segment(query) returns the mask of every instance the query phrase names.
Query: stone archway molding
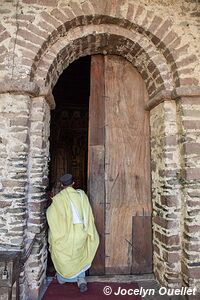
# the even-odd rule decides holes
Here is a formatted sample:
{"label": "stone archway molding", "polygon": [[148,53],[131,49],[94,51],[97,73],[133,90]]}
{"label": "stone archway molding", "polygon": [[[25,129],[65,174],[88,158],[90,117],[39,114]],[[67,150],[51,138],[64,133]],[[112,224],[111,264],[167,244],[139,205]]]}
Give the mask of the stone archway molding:
{"label": "stone archway molding", "polygon": [[152,109],[161,103],[165,101],[168,101],[180,99],[182,97],[199,97],[200,95],[200,88],[199,86],[193,87],[188,86],[184,86],[182,87],[178,87],[170,91],[171,90],[162,90],[157,93],[151,97],[147,103],[146,102],[145,108],[146,110],[150,110]]}
{"label": "stone archway molding", "polygon": [[30,96],[38,96],[40,92],[40,89],[37,83],[23,80],[8,80],[0,82],[0,94],[9,93],[15,94],[19,94],[23,95],[26,94]]}
{"label": "stone archway molding", "polygon": [[[163,19],[141,5],[131,3],[127,3],[127,7],[122,11],[116,9],[117,5],[119,5],[118,1],[111,2],[107,1],[104,1],[104,5],[98,4],[102,8],[97,10],[97,8],[93,1],[86,1],[86,3],[73,6],[71,11],[63,6],[62,11],[58,8],[48,11],[42,12],[36,21],[25,29],[20,29],[18,33],[20,37],[27,39],[27,47],[29,47],[31,42],[38,51],[36,55],[25,50],[23,54],[24,60],[32,61],[30,76],[34,76],[34,75],[39,63],[42,59],[49,48],[68,33],[77,28],[85,28],[88,26],[99,26],[105,24],[111,26],[115,26],[119,29],[126,29],[130,32],[134,32],[142,37],[146,37],[149,41],[163,56],[170,68],[176,86],[187,83],[186,77],[182,78],[182,69],[198,60],[195,55],[191,56],[188,52],[188,45],[183,45],[181,42],[181,38],[173,29],[173,22],[169,19]],[[44,23],[45,21],[49,29],[51,28],[51,33],[45,31]],[[196,83],[197,79],[195,81],[191,78],[190,82]],[[86,11],[85,6],[89,7]],[[35,38],[40,37],[40,39]]]}
{"label": "stone archway molding", "polygon": [[[7,80],[6,82],[4,81],[0,82],[0,94],[11,93],[9,94],[28,95],[32,97],[44,97],[52,110],[55,108],[55,103],[53,95],[51,89],[50,90],[46,88],[42,89],[39,87],[38,83],[34,82],[27,81]],[[145,106],[146,111],[152,109],[161,103],[165,101],[169,101],[178,99],[181,97],[200,97],[200,86],[181,86],[183,87],[178,87],[172,90],[160,90],[149,99]]]}
{"label": "stone archway molding", "polygon": [[[109,54],[109,49],[105,49],[108,45],[105,44],[105,48],[97,49],[98,47],[107,42],[109,38],[115,39],[115,35],[118,35],[119,42],[113,54],[121,55],[125,57],[134,64],[133,60],[137,57],[139,67],[144,63],[144,65],[139,71],[146,82],[150,96],[151,95],[158,92],[158,84],[162,84],[168,89],[172,89],[179,86],[198,85],[198,78],[193,78],[192,71],[192,67],[197,61],[197,57],[188,53],[188,44],[183,43],[181,37],[175,31],[173,27],[173,23],[171,19],[163,19],[152,11],[149,11],[145,6],[127,1],[122,2],[118,0],[112,1],[106,0],[98,1],[98,6],[95,0],[88,0],[81,3],[70,2],[70,6],[62,4],[62,8],[58,7],[50,9],[40,12],[36,19],[25,27],[19,28],[18,35],[18,47],[22,55],[22,67],[26,69],[31,82],[36,78],[40,80],[39,85],[43,85],[47,86],[48,82],[43,83],[45,74],[48,74],[47,78],[52,75],[54,86],[59,76],[67,65],[67,61],[70,63],[81,56],[105,52]],[[70,47],[63,46],[59,51],[55,51],[56,45],[61,44],[64,39]],[[69,60],[64,54],[64,52],[73,53]],[[88,44],[92,45],[96,47],[95,51],[90,51]],[[58,65],[65,61],[65,65],[58,70]],[[135,44],[130,45],[130,34]],[[103,32],[99,29],[103,27],[107,27]],[[49,83],[52,88],[52,77]],[[91,28],[90,33],[86,34],[85,33]],[[165,86],[168,81],[168,87]],[[53,70],[55,66],[57,70]]]}
{"label": "stone archway molding", "polygon": [[97,54],[113,54],[123,56],[136,67],[142,76],[146,83],[149,95],[153,95],[157,89],[173,89],[173,79],[166,61],[163,56],[148,40],[148,39],[126,29],[121,29],[114,26],[102,25],[94,26],[87,26],[84,28],[76,28],[69,32],[66,36],[62,37],[51,47],[38,64],[34,77],[30,80],[35,80],[42,89],[48,87],[53,88],[59,76],[67,66],[75,60],[82,56]]}
{"label": "stone archway molding", "polygon": [[0,94],[5,94],[7,93],[15,95],[27,95],[31,97],[31,98],[38,97],[44,97],[52,110],[53,109],[55,108],[55,103],[54,98],[52,94],[51,90],[45,89],[41,90],[38,84],[34,82],[18,80],[6,80],[8,81],[4,81],[0,82]]}

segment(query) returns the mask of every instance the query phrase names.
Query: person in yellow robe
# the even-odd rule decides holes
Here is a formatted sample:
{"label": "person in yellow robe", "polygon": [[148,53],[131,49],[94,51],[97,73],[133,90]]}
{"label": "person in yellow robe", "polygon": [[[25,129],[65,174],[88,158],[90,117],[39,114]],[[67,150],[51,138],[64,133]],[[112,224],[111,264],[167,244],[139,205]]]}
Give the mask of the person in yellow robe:
{"label": "person in yellow robe", "polygon": [[85,271],[89,269],[93,260],[99,244],[99,237],[95,225],[92,210],[87,196],[83,190],[75,190],[73,187],[73,178],[71,174],[66,174],[60,178],[63,189],[56,195],[52,199],[52,203],[47,210],[47,219],[49,227],[48,241],[52,260],[57,273],[57,281],[62,284],[66,282],[77,282],[79,288],[81,292],[85,292],[87,289],[87,283],[85,279]]}

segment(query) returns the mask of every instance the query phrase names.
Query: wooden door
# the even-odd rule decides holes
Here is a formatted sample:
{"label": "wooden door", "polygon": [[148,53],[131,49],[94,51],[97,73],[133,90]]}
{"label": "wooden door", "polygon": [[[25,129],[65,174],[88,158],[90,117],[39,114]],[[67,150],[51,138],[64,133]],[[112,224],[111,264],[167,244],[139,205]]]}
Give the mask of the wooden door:
{"label": "wooden door", "polygon": [[93,266],[90,270],[90,274],[99,275],[105,274],[105,201],[105,111],[104,90],[105,86],[104,73],[104,57],[100,55],[94,55],[91,60],[91,82],[89,106],[89,121],[88,144],[88,192],[90,201],[92,205],[95,221],[100,237],[100,244],[94,261]]}
{"label": "wooden door", "polygon": [[101,244],[93,266],[93,274],[129,274],[148,273],[152,272],[152,253],[151,206],[149,127],[149,113],[144,110],[144,105],[148,97],[144,82],[137,70],[124,58],[117,56],[105,56],[97,55],[92,57],[91,72],[91,91],[89,115],[89,183],[90,197],[99,233],[100,231]]}

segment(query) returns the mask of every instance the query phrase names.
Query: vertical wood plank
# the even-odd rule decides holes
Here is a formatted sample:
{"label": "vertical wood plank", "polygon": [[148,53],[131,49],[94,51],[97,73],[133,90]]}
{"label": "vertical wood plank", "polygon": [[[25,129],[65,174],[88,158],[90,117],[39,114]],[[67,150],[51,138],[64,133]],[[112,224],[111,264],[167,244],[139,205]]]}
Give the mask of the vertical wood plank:
{"label": "vertical wood plank", "polygon": [[101,275],[105,274],[105,241],[104,236],[105,238],[104,231],[105,231],[104,224],[104,200],[105,196],[104,183],[104,177],[105,173],[104,166],[104,154],[105,156],[104,146],[99,145],[95,146],[90,146],[90,166],[89,170],[90,174],[88,180],[89,178],[89,186],[88,184],[89,192],[89,197],[93,211],[95,222],[100,239],[100,244],[93,262],[92,267],[89,271],[90,275]]}
{"label": "vertical wood plank", "polygon": [[133,247],[133,255],[132,274],[140,274],[151,273],[152,271],[152,243],[149,242],[152,241],[152,231],[151,220],[151,216],[134,216],[133,219],[133,241],[132,239]]}
{"label": "vertical wood plank", "polygon": [[[105,114],[106,130],[105,150],[106,196],[106,236],[105,245],[106,263],[105,265],[107,274],[130,274],[132,271],[132,264],[137,257],[132,257],[133,253],[132,246],[132,217],[138,215],[151,215],[150,170],[149,126],[149,113],[144,110],[144,105],[147,98],[147,91],[143,80],[135,68],[127,61],[120,56],[105,56],[105,82],[106,110]],[[153,242],[149,238],[148,243]],[[137,234],[140,235],[140,232],[136,230]]]}
{"label": "vertical wood plank", "polygon": [[104,71],[104,57],[101,55],[94,55],[91,59],[91,83],[90,92],[89,115],[89,136],[88,143],[89,141],[88,150],[88,188],[89,196],[94,215],[95,221],[100,238],[100,244],[96,255],[90,270],[90,275],[101,275],[105,273],[105,241],[104,236],[105,229],[104,225],[105,221],[104,219],[105,209],[104,201],[105,197],[105,170],[104,166],[105,156],[105,149],[104,145],[105,141],[105,117],[104,88],[105,84]]}
{"label": "vertical wood plank", "polygon": [[106,144],[105,143],[105,105],[104,101],[105,97],[104,98],[105,88],[104,63],[104,55],[93,55],[91,58],[91,76],[90,91],[89,114],[89,146],[102,145]]}

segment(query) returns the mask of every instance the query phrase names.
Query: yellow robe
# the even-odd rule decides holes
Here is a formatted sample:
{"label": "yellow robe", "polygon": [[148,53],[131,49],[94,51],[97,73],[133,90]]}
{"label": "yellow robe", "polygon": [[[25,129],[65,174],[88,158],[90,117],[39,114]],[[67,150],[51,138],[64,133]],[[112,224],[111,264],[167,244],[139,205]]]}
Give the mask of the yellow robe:
{"label": "yellow robe", "polygon": [[[86,194],[81,190],[83,196],[82,200],[79,193],[71,187],[68,187],[63,190],[54,197],[51,205],[47,210],[47,219],[49,226],[48,242],[50,246],[49,248],[56,271],[65,278],[69,278],[74,276],[80,272],[84,268],[92,263],[94,257],[99,244],[99,237],[94,222],[92,211]],[[78,211],[80,216],[85,222],[85,224],[73,224],[73,219],[70,201],[72,201],[73,206],[75,206]]]}

